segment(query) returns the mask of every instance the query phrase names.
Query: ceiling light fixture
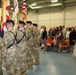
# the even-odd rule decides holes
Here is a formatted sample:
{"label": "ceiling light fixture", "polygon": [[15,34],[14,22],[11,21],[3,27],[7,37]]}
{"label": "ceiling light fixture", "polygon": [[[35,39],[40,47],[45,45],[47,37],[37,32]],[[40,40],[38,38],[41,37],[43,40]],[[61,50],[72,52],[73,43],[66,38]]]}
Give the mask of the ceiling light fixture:
{"label": "ceiling light fixture", "polygon": [[51,0],[52,4],[54,2],[58,2],[58,0]]}
{"label": "ceiling light fixture", "polygon": [[35,4],[31,4],[31,6],[36,6],[38,4],[33,3]]}

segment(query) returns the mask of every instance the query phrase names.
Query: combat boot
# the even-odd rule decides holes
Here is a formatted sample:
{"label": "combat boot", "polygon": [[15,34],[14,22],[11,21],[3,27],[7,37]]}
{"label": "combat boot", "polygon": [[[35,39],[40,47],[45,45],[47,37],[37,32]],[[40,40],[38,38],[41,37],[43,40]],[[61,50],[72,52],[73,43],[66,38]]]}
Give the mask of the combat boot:
{"label": "combat boot", "polygon": [[31,65],[26,68],[28,69],[33,69],[33,65]]}
{"label": "combat boot", "polygon": [[36,61],[35,59],[34,65],[39,65],[40,63],[39,59],[37,59]]}
{"label": "combat boot", "polygon": [[26,71],[24,72],[22,72],[21,75],[27,75]]}

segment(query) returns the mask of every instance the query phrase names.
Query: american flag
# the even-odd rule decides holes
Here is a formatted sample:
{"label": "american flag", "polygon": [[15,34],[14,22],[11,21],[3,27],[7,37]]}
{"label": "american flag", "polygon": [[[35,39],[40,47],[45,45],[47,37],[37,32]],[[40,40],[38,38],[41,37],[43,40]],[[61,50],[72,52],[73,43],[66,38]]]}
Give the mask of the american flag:
{"label": "american flag", "polygon": [[23,0],[22,7],[22,20],[25,21],[27,20],[27,9],[26,0]]}

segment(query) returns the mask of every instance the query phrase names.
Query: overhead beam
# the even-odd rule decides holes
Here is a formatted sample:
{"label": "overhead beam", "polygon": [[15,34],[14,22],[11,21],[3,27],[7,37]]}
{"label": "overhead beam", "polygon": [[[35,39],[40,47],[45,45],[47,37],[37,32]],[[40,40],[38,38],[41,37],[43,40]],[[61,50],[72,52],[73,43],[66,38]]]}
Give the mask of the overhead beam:
{"label": "overhead beam", "polygon": [[64,6],[63,0],[60,0],[60,1],[62,5],[62,6],[63,11],[65,7]]}
{"label": "overhead beam", "polygon": [[51,4],[43,6],[39,6],[33,7],[31,5],[27,5],[32,9],[40,9],[44,8],[51,7],[61,6],[63,4],[59,3],[55,3],[57,4]]}

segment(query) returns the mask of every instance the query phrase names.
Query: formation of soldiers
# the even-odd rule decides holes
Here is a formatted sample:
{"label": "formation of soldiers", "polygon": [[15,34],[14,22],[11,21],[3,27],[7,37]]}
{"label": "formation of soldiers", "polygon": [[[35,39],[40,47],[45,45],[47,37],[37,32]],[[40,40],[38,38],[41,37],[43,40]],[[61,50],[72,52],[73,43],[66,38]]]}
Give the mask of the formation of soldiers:
{"label": "formation of soldiers", "polygon": [[40,59],[39,54],[39,49],[40,41],[40,37],[38,29],[37,30],[38,25],[34,23],[33,22],[33,25],[31,21],[26,21],[26,25],[24,21],[19,21],[18,27],[17,31],[14,31],[14,21],[11,20],[7,20],[6,22],[6,26],[7,30],[4,35],[4,36],[3,40],[1,37],[0,40],[0,66],[4,61],[5,68],[7,72],[7,75],[24,75],[28,74],[26,72],[27,69],[33,69],[33,65],[37,65],[40,64],[39,57]]}

